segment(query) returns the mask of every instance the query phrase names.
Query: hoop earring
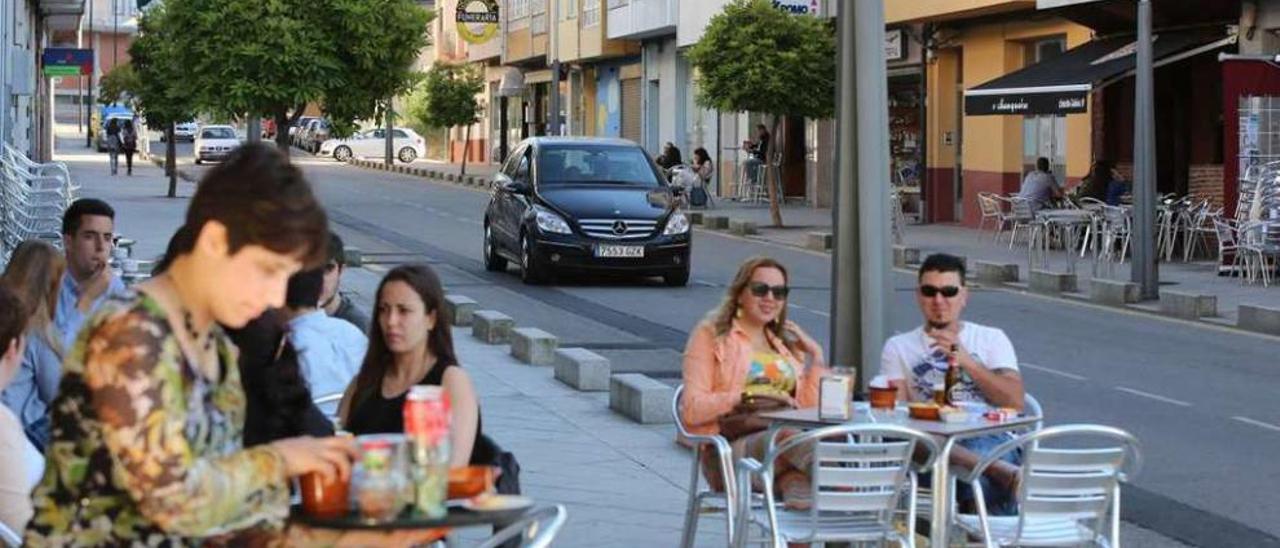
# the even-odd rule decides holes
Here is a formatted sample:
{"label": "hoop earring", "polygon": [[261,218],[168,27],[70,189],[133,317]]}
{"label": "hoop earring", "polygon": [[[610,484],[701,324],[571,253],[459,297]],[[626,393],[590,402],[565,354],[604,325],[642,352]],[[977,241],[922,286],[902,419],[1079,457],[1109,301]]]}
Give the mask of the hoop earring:
{"label": "hoop earring", "polygon": [[735,310],[734,317],[738,319],[741,319],[743,315],[743,311],[741,305],[737,305]]}

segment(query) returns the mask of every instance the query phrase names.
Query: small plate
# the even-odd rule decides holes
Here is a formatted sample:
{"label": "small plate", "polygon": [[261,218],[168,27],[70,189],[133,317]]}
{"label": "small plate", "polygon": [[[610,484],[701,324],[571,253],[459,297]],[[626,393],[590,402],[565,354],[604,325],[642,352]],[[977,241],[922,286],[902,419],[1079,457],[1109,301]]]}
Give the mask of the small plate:
{"label": "small plate", "polygon": [[533,500],[524,496],[512,495],[482,495],[482,496],[464,500],[461,504],[462,507],[475,512],[506,511],[514,510],[528,507],[533,505]]}

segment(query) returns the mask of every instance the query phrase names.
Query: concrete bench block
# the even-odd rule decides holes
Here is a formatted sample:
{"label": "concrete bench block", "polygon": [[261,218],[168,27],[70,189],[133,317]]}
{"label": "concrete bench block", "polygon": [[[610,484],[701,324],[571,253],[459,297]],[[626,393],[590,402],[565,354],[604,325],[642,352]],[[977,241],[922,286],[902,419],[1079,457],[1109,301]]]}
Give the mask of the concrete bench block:
{"label": "concrete bench block", "polygon": [[704,212],[687,212],[686,214],[688,218],[690,223],[694,225],[702,225],[704,218]]}
{"label": "concrete bench block", "polygon": [[550,365],[554,363],[558,342],[557,337],[541,329],[526,327],[526,328],[513,328],[510,335],[511,355],[521,361],[531,365]]}
{"label": "concrete bench block", "polygon": [[729,217],[718,215],[708,215],[703,217],[703,224],[706,228],[723,230],[728,228],[729,224]]}
{"label": "concrete bench block", "polygon": [[819,251],[827,251],[832,249],[833,243],[833,234],[829,232],[812,231],[806,234],[805,246],[809,249]]}
{"label": "concrete bench block", "polygon": [[456,174],[451,173],[447,173],[444,177],[446,181],[450,182],[454,182],[456,180],[457,176]]}
{"label": "concrete bench block", "polygon": [[1077,289],[1077,279],[1075,274],[1062,273],[1058,272],[1039,270],[1032,270],[1030,273],[1029,285],[1031,292],[1049,295],[1059,295],[1064,292],[1075,292]]}
{"label": "concrete bench block", "polygon": [[362,267],[363,265],[362,251],[358,248],[349,246],[344,246],[344,257],[346,265],[350,267]]}
{"label": "concrete bench block", "polygon": [[1136,283],[1107,279],[1091,278],[1089,285],[1090,300],[1096,303],[1114,306],[1122,306],[1138,302],[1139,291]]}
{"label": "concrete bench block", "polygon": [[1200,294],[1170,290],[1160,291],[1160,306],[1162,313],[1179,318],[1195,320],[1207,316],[1217,316],[1216,295]]}
{"label": "concrete bench block", "polygon": [[471,325],[473,318],[473,314],[479,304],[474,300],[463,295],[447,294],[445,296],[444,308],[445,316],[452,326],[467,326]]}
{"label": "concrete bench block", "polygon": [[975,277],[980,281],[985,283],[1000,284],[1011,282],[1017,282],[1019,278],[1017,264],[1002,263],[987,261],[974,261]]}
{"label": "concrete bench block", "polygon": [[1242,329],[1267,334],[1280,335],[1280,309],[1253,304],[1239,304],[1237,326]]}
{"label": "concrete bench block", "polygon": [[729,231],[736,235],[749,235],[758,233],[758,228],[755,222],[739,219],[730,219],[728,222]]}
{"label": "concrete bench block", "polygon": [[609,397],[611,409],[637,422],[644,424],[657,424],[670,423],[674,420],[670,411],[671,401],[674,395],[674,390],[665,384],[642,374],[617,374],[610,377]]}
{"label": "concrete bench block", "polygon": [[895,245],[893,248],[893,263],[895,268],[908,268],[921,263],[921,253],[919,249],[900,245]]}
{"label": "concrete bench block", "polygon": [[610,361],[606,358],[584,348],[562,348],[557,350],[555,354],[554,375],[556,379],[580,391],[609,391],[609,382],[611,371]]}
{"label": "concrete bench block", "polygon": [[502,344],[510,341],[510,333],[516,324],[512,318],[500,312],[491,310],[475,310],[472,315],[472,336],[488,344]]}

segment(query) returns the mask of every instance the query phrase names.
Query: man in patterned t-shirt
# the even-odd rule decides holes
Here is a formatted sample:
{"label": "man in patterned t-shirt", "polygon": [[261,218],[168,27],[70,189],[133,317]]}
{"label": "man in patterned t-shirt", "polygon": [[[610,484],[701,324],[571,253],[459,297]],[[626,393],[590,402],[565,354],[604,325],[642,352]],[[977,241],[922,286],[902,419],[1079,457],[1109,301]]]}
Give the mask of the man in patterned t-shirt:
{"label": "man in patterned t-shirt", "polygon": [[[991,406],[1023,409],[1024,392],[1016,355],[1008,337],[999,329],[959,320],[969,296],[964,281],[965,267],[962,258],[936,253],[926,258],[918,273],[917,301],[925,321],[920,328],[891,337],[886,343],[882,355],[880,372],[899,392],[899,399],[911,402],[932,400],[934,387],[944,385],[949,360],[952,356],[960,369],[960,381],[951,391],[952,401],[985,403]],[[1019,454],[1010,454],[990,468],[983,479],[987,505],[994,515],[1014,513],[1011,495],[1017,482]],[[1009,439],[1007,435],[991,435],[961,441],[951,454],[952,463],[970,468],[999,444]],[[958,501],[972,500],[972,492],[962,487],[957,493]]]}

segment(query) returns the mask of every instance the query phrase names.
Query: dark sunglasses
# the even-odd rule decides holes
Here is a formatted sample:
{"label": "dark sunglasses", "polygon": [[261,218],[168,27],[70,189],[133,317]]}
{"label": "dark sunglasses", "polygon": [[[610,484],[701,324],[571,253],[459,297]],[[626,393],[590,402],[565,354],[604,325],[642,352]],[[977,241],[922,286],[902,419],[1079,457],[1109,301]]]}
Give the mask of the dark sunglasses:
{"label": "dark sunglasses", "polygon": [[918,290],[922,296],[928,298],[932,298],[940,294],[944,297],[949,298],[954,297],[959,294],[960,288],[956,286],[947,286],[939,287],[931,285],[921,285]]}
{"label": "dark sunglasses", "polygon": [[781,300],[785,300],[789,293],[789,289],[786,285],[770,286],[766,283],[756,282],[748,286],[750,293],[756,297],[762,298],[771,291],[775,299]]}

